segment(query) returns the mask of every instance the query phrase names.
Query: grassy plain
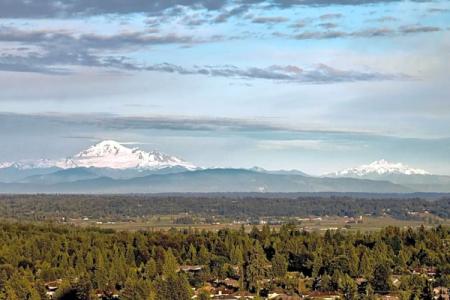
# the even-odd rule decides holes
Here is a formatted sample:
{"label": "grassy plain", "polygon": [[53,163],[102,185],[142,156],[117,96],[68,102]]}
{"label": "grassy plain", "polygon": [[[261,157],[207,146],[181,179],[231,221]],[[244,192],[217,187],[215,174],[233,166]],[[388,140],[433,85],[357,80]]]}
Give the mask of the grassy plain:
{"label": "grassy plain", "polygon": [[[180,215],[163,215],[145,219],[139,219],[127,221],[116,222],[112,221],[88,220],[72,219],[67,222],[77,226],[86,227],[91,226],[122,231],[129,231],[148,230],[152,231],[168,230],[172,228],[181,229],[192,229],[216,231],[224,228],[239,229],[243,226],[249,232],[254,225],[261,228],[264,224],[256,224],[238,223],[231,220],[221,220],[213,224],[208,224],[200,222],[193,224],[175,224],[174,222]],[[437,219],[409,220],[401,220],[395,219],[389,216],[383,217],[363,217],[362,222],[354,223],[348,218],[342,217],[325,217],[297,220],[293,223],[298,227],[310,231],[325,231],[329,229],[335,230],[340,229],[350,231],[374,231],[379,230],[388,226],[394,226],[402,228],[410,227],[414,228],[422,226],[429,227],[433,227],[439,224],[450,226],[450,220]],[[270,227],[277,229],[282,225],[277,224],[271,224]]]}

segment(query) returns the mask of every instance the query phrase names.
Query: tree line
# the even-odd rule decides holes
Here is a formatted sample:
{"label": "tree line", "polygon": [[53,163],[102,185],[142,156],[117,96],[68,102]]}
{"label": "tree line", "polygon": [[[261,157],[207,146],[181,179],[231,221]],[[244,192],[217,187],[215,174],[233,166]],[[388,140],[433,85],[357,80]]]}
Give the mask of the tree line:
{"label": "tree line", "polygon": [[[336,291],[346,299],[374,299],[375,295],[395,291],[404,299],[432,299],[432,288],[438,286],[450,286],[450,228],[439,226],[432,229],[403,229],[388,227],[377,232],[357,232],[327,231],[323,234],[303,231],[292,225],[284,225],[277,231],[265,225],[261,230],[255,227],[251,231],[223,229],[216,232],[185,229],[181,230],[157,231],[123,232],[93,228],[80,228],[66,225],[5,223],[0,223],[0,299],[47,299],[44,283],[61,280],[54,299],[98,299],[97,294],[101,294],[104,299],[110,299],[117,294],[121,299],[150,300],[189,300],[192,295],[192,288],[201,288],[205,283],[234,277],[239,283],[239,290],[261,295],[267,290],[278,288],[291,295],[301,295],[309,291]],[[202,265],[201,271],[193,274],[180,271],[179,265]],[[412,272],[417,268],[434,270],[432,281],[428,275]],[[393,285],[392,274],[401,279],[399,285]],[[210,299],[204,290],[199,295],[199,299]]]}
{"label": "tree line", "polygon": [[431,200],[419,198],[372,198],[368,196],[362,198],[347,196],[307,196],[295,197],[281,196],[276,198],[262,195],[246,196],[220,194],[214,195],[185,195],[0,195],[0,217],[36,220],[46,220],[64,217],[73,218],[80,218],[85,216],[96,219],[103,218],[108,218],[117,220],[156,215],[163,215],[185,213],[201,216],[220,216],[232,218],[245,218],[270,216],[283,217],[299,217],[331,215],[336,216],[356,216],[369,214],[376,216],[388,214],[398,219],[412,219],[417,217],[410,212],[420,211],[427,211],[442,218],[450,218],[450,197],[443,197],[437,200]]}

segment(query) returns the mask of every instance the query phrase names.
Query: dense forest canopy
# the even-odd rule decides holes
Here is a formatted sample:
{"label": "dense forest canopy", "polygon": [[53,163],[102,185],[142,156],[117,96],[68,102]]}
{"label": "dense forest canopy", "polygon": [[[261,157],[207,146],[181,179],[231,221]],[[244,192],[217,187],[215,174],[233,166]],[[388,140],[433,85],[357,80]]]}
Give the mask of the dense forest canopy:
{"label": "dense forest canopy", "polygon": [[442,218],[450,218],[450,197],[444,196],[436,200],[432,200],[420,198],[404,198],[392,197],[378,198],[350,196],[287,196],[271,197],[261,194],[252,196],[238,195],[219,195],[106,195],[102,196],[96,195],[4,195],[0,196],[0,217],[39,220],[65,217],[76,218],[87,216],[93,218],[131,218],[154,215],[187,213],[203,216],[215,215],[236,218],[270,216],[289,216],[304,217],[313,215],[318,216],[328,215],[335,216],[382,215],[386,213],[398,219],[406,219],[415,217],[411,212],[420,211],[427,211]]}
{"label": "dense forest canopy", "polygon": [[[432,299],[433,288],[450,286],[450,228],[439,226],[430,230],[423,228],[402,230],[394,227],[388,227],[378,232],[359,233],[346,233],[339,231],[328,231],[324,234],[298,230],[292,225],[283,225],[278,232],[266,226],[259,231],[256,227],[250,232],[225,229],[217,232],[188,230],[161,232],[119,232],[89,228],[85,229],[64,225],[40,225],[0,223],[0,299],[46,299],[49,285],[58,285],[53,299],[111,299],[116,296],[122,299],[178,299],[189,299],[195,292],[199,299],[209,299],[211,283],[234,280],[237,293],[248,292],[261,295],[274,290],[290,295],[304,295],[330,292],[339,293],[344,299],[374,299],[375,295],[395,292],[401,299]],[[198,266],[199,271],[191,272],[186,266]]]}

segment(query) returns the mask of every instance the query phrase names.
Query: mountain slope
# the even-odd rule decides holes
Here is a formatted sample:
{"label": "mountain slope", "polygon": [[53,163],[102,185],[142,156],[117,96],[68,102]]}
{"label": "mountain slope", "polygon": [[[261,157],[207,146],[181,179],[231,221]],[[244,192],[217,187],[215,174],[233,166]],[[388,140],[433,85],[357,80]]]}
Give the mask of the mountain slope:
{"label": "mountain slope", "polygon": [[387,175],[392,174],[415,175],[430,175],[430,173],[424,170],[412,168],[408,166],[401,163],[395,163],[387,161],[383,159],[381,160],[375,161],[369,164],[355,167],[336,172],[328,175],[331,175],[339,177],[353,177],[374,176]]}
{"label": "mountain slope", "polygon": [[163,175],[155,175],[123,180],[116,180],[104,177],[94,179],[48,185],[24,184],[1,185],[1,192],[25,192],[70,193],[150,193],[191,192],[354,192],[377,193],[401,193],[410,192],[414,190],[388,182],[345,178],[319,178],[296,175],[282,175],[268,174],[239,169],[211,169]]}
{"label": "mountain slope", "polygon": [[30,183],[48,185],[65,182],[73,182],[83,180],[87,180],[96,178],[100,177],[95,171],[87,168],[74,168],[68,169],[61,170],[48,174],[42,174],[38,175],[30,176],[19,181],[25,183]]}
{"label": "mountain slope", "polygon": [[[0,171],[4,169],[15,169],[17,173],[21,170],[57,168],[62,169],[85,168],[105,168],[121,170],[131,169],[150,170],[157,170],[171,168],[181,168],[185,170],[193,170],[198,167],[177,157],[168,155],[157,151],[148,152],[135,148],[129,148],[118,142],[110,140],[106,140],[96,144],[81,152],[65,159],[55,160],[49,160],[43,159],[34,161],[30,160],[18,162],[6,162],[0,163]],[[22,178],[27,176],[18,176]]]}
{"label": "mountain slope", "polygon": [[412,168],[401,163],[394,163],[383,160],[379,160],[369,164],[347,169],[333,173],[325,175],[330,177],[341,178],[347,177],[352,178],[389,181],[396,184],[402,185],[421,192],[450,192],[450,176],[434,175],[422,169]]}
{"label": "mountain slope", "polygon": [[11,182],[15,182],[20,181],[28,177],[33,176],[44,175],[53,173],[62,170],[56,167],[44,168],[20,168],[14,165],[10,165],[9,167],[0,168],[0,182],[4,182],[6,183]]}
{"label": "mountain slope", "polygon": [[107,141],[103,141],[85,150],[66,160],[66,164],[68,168],[73,167],[91,167],[100,168],[123,169],[137,168],[140,169],[159,169],[173,167],[183,167],[187,169],[196,169],[194,165],[176,157],[167,155],[158,151],[146,152],[137,148],[128,148],[117,142],[109,140]]}

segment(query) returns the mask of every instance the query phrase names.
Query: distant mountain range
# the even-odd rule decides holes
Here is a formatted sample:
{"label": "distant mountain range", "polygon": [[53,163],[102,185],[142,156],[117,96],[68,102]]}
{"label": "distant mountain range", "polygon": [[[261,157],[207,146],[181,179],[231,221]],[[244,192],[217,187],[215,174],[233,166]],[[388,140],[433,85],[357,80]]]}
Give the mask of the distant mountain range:
{"label": "distant mountain range", "polygon": [[285,170],[271,171],[256,167],[249,169],[209,169],[201,168],[180,158],[172,156],[156,151],[146,152],[137,148],[129,148],[122,144],[114,141],[103,141],[67,159],[12,162],[0,163],[0,193],[142,193],[201,192],[328,192],[389,193],[434,192],[450,192],[450,176],[433,175],[423,170],[411,168],[400,163],[391,163],[384,160],[318,177],[311,176],[297,170]]}
{"label": "distant mountain range", "polygon": [[347,169],[326,175],[327,177],[342,178],[351,178],[388,181],[397,184],[410,188],[416,191],[425,192],[450,192],[450,176],[435,175],[422,169],[412,168],[401,163],[394,163],[383,160],[379,160],[369,164]]}
{"label": "distant mountain range", "polygon": [[358,177],[369,176],[397,175],[432,175],[425,170],[412,168],[408,166],[401,163],[393,163],[382,159],[383,160],[375,161],[369,164],[351,168],[340,171],[330,174],[336,176]]}

